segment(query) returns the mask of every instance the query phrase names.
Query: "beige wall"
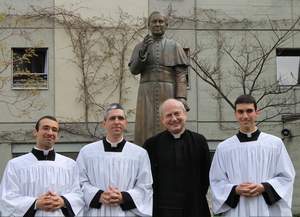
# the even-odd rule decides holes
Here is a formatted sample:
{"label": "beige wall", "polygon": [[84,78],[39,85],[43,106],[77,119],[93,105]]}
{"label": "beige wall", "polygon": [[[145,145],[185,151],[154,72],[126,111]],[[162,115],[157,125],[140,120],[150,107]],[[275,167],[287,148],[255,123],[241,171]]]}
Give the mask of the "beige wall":
{"label": "beige wall", "polygon": [[[55,104],[55,114],[63,120],[66,121],[84,121],[83,104],[79,102],[78,97],[80,94],[78,89],[81,78],[80,71],[76,65],[72,61],[76,61],[69,38],[62,26],[57,25],[55,32]],[[54,3],[59,7],[64,7],[68,9],[79,9],[75,12],[84,18],[90,18],[94,16],[102,16],[116,20],[118,20],[121,8],[123,12],[126,12],[134,17],[145,17],[148,10],[148,2],[144,0],[116,1],[108,1],[104,4],[100,1],[94,1],[83,2],[74,5],[74,2],[59,0]],[[127,92],[124,96],[125,100],[123,103],[125,108],[131,111],[135,109],[138,80],[132,76],[131,76],[127,68],[125,83],[127,88]],[[97,103],[102,104],[106,104],[118,101],[117,92],[109,96],[110,88],[105,87],[104,81],[99,83],[99,87],[103,86],[105,88],[96,98]],[[102,69],[103,73],[112,73],[114,63],[107,62]],[[99,115],[91,115],[90,121],[99,121]],[[132,48],[128,50],[125,62],[128,63],[131,53]],[[134,122],[134,115],[129,112],[129,120]],[[96,51],[100,55],[102,47],[98,47]],[[117,61],[115,65],[119,64]]]}
{"label": "beige wall", "polygon": [[77,12],[86,17],[100,16],[109,17],[117,19],[119,14],[119,8],[127,12],[132,15],[142,17],[146,17],[148,14],[148,0],[127,0],[123,1],[115,0],[104,1],[94,0],[85,1],[65,0],[55,0],[55,5],[60,7],[61,6],[65,7],[69,9],[77,9]]}
{"label": "beige wall", "polygon": [[[27,0],[0,0],[0,8],[2,9],[11,4],[18,11],[30,11],[30,5],[65,7],[69,10],[74,9],[85,18],[96,16],[103,16],[117,20],[120,8],[131,15],[138,17],[147,17],[148,13],[154,10],[159,10],[165,12],[171,7],[178,16],[195,16],[195,6],[200,21],[197,25],[189,23],[171,26],[167,32],[167,36],[176,38],[184,47],[195,48],[197,43],[205,45],[203,56],[211,60],[215,62],[216,54],[214,34],[218,31],[230,37],[235,41],[248,30],[244,26],[233,23],[247,18],[253,25],[248,28],[257,28],[264,39],[270,40],[270,27],[267,19],[295,19],[300,9],[300,1],[292,0],[260,0],[254,1],[242,0],[238,1],[208,0],[126,0],[122,1],[118,0],[105,1],[93,0],[89,1],[51,0],[41,0],[37,1]],[[33,32],[30,34],[31,42],[21,37],[12,37],[4,42],[7,47],[7,58],[10,59],[10,47],[17,46],[44,46],[49,48],[49,86],[48,90],[39,91],[33,103],[44,105],[37,111],[33,105],[31,113],[26,115],[18,110],[9,110],[6,104],[0,103],[0,174],[4,167],[5,163],[11,156],[11,143],[19,144],[33,142],[29,134],[36,119],[44,114],[51,114],[57,116],[62,122],[84,122],[83,105],[78,102],[79,90],[80,72],[73,62],[75,59],[69,37],[61,25],[31,23],[26,25],[26,31]],[[211,141],[223,140],[236,132],[237,127],[235,123],[232,109],[225,102],[218,103],[215,97],[216,93],[190,70],[190,88],[188,92],[188,102],[191,108],[189,115],[189,128],[202,133]],[[134,111],[136,103],[136,97],[138,85],[138,76],[133,78],[127,70],[126,86],[128,90],[125,96],[124,108]],[[300,171],[299,150],[299,136],[284,140],[295,166],[296,171]],[[263,130],[281,137],[280,133],[283,126],[279,116],[276,121],[269,122],[261,126]],[[86,144],[90,138],[86,137],[77,137],[65,130],[62,134],[62,142]],[[300,213],[300,181],[298,176],[295,183],[294,210]],[[108,86],[107,90],[98,96],[97,100],[100,104],[113,102],[117,100],[117,95],[107,96]],[[216,16],[221,19],[232,21],[222,25],[213,25],[208,23],[207,16]],[[300,36],[298,35],[286,42],[285,46],[292,47],[300,47]],[[276,79],[275,59],[268,67],[270,79]],[[130,113],[129,119],[131,123],[127,133],[129,138],[133,137],[134,113]],[[3,89],[14,98],[16,91],[11,89],[9,81]],[[102,73],[112,73],[114,64],[106,63]],[[294,132],[299,132],[299,121],[287,126]],[[230,71],[231,67],[225,57],[221,62],[222,66]],[[92,115],[90,121],[99,122],[99,117],[98,113]],[[11,77],[11,67],[9,67],[2,75],[7,77]],[[127,52],[126,61],[128,62],[135,41]],[[300,95],[300,89],[295,90],[295,97],[299,99]],[[24,128],[23,122],[26,122],[26,132],[17,134]],[[300,105],[294,108],[294,112],[300,112]],[[230,97],[234,98],[238,93],[234,91]],[[289,26],[283,20],[281,26]],[[79,126],[75,125],[70,127],[77,130]],[[17,28],[23,31],[24,24]],[[227,80],[224,84],[230,84],[231,80]],[[6,134],[11,135],[3,139]],[[99,52],[104,48],[99,47]],[[24,105],[20,104],[19,109]],[[104,85],[100,81],[99,85]]]}

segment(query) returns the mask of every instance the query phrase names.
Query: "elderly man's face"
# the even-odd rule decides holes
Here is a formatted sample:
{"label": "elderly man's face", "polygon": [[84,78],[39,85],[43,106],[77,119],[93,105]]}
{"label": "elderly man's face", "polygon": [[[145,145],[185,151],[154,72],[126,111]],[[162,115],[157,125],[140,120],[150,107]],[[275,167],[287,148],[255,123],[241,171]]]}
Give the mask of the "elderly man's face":
{"label": "elderly man's face", "polygon": [[149,27],[151,32],[153,36],[160,36],[164,35],[165,31],[166,31],[167,25],[165,18],[160,14],[155,14],[150,17]]}
{"label": "elderly man's face", "polygon": [[185,129],[185,124],[187,119],[187,115],[182,104],[181,106],[179,101],[178,103],[176,100],[170,100],[165,103],[163,108],[162,110],[161,121],[163,125],[167,130],[173,134],[177,134],[181,132]]}

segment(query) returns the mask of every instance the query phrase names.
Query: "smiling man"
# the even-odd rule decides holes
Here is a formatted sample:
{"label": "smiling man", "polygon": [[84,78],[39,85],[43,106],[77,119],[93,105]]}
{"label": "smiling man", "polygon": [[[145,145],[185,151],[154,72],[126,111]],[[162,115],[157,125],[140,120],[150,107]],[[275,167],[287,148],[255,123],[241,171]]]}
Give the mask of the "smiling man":
{"label": "smiling man", "polygon": [[205,137],[199,134],[186,129],[187,114],[184,106],[181,101],[174,99],[167,99],[160,107],[160,111],[161,121],[166,130],[146,140],[144,146],[148,152],[150,158],[153,177],[154,202],[153,209],[153,217],[200,217],[211,216],[206,198],[207,191],[209,186],[209,179],[208,175],[210,162],[209,157],[209,149]]}
{"label": "smiling man", "polygon": [[33,133],[36,139],[36,145],[30,153],[16,158],[9,161],[5,170],[0,187],[0,202],[3,207],[1,211],[3,216],[22,216],[26,217],[43,216],[59,216],[72,217],[82,213],[84,205],[83,197],[79,183],[79,172],[76,164],[73,160],[59,154],[54,151],[54,144],[58,139],[59,125],[57,120],[51,116],[45,116],[40,118],[37,122]]}
{"label": "smiling man", "polygon": [[292,216],[291,207],[293,184],[295,176],[294,168],[284,145],[281,139],[272,135],[262,132],[257,128],[256,123],[259,113],[255,99],[249,95],[240,95],[235,102],[235,117],[238,122],[240,127],[238,133],[232,137],[219,144],[214,156],[210,172],[210,181],[213,199],[213,211],[217,214],[221,213],[225,216]]}
{"label": "smiling man", "polygon": [[151,216],[152,210],[152,178],[149,158],[146,151],[142,148],[124,139],[123,134],[127,126],[127,122],[124,111],[120,104],[113,103],[105,110],[103,125],[106,131],[106,135],[102,140],[89,144],[82,148],[78,156],[77,160],[80,170],[80,181],[84,194],[84,198],[87,206],[85,216],[113,216]]}
{"label": "smiling man", "polygon": [[159,118],[159,105],[168,98],[176,98],[180,100],[188,107],[186,103],[187,97],[187,82],[186,77],[188,66],[188,62],[186,54],[180,44],[174,40],[165,37],[165,32],[168,26],[168,22],[167,17],[162,15],[160,12],[155,11],[150,14],[148,21],[148,26],[151,33],[145,36],[144,40],[135,47],[129,65],[130,70],[132,74],[136,75],[140,74],[140,83],[138,93],[136,112],[135,137],[135,144],[142,145],[146,139],[162,131],[163,127],[160,123]]}

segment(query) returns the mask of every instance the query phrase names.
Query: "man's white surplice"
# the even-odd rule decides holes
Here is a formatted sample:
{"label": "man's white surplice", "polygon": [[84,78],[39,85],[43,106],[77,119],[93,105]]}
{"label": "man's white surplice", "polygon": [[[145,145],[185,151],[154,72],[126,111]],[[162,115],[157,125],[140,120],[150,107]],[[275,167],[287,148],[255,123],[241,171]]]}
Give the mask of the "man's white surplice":
{"label": "man's white surplice", "polygon": [[[71,206],[75,216],[83,212],[84,203],[82,194],[79,183],[79,171],[75,161],[62,155],[55,153],[55,161],[39,161],[31,152],[22,156],[13,159],[9,161],[4,172],[0,188],[0,200],[2,211],[1,209],[2,216],[23,216],[33,204],[37,198],[39,196],[49,191],[56,192],[58,195],[63,196],[67,199]],[[46,212],[38,209],[35,216],[64,216],[60,208],[54,212]]]}
{"label": "man's white surplice", "polygon": [[[102,140],[83,147],[78,156],[77,161],[80,171],[80,180],[84,194],[84,198],[87,206],[86,216],[152,216],[152,178],[149,158],[146,151],[142,148],[129,142],[126,142],[122,151],[123,152],[105,152],[103,142]],[[120,206],[109,206],[102,204],[100,209],[90,208],[89,206],[96,193],[100,190],[106,191],[110,186],[115,187],[122,191],[129,193],[137,208],[127,211],[123,211]]]}
{"label": "man's white surplice", "polygon": [[[214,213],[224,213],[225,216],[235,217],[256,216],[292,216],[291,209],[292,194],[293,190],[293,185],[295,174],[294,168],[284,145],[280,138],[261,132],[257,141],[244,142],[240,142],[236,135],[219,144],[215,153],[211,167],[210,174],[210,181],[213,199],[213,209]],[[231,208],[225,203],[234,185],[238,185],[245,182],[260,183],[267,182],[272,186],[281,199],[271,206],[267,205],[262,195],[255,197],[245,197],[241,196],[238,204],[236,208]]]}

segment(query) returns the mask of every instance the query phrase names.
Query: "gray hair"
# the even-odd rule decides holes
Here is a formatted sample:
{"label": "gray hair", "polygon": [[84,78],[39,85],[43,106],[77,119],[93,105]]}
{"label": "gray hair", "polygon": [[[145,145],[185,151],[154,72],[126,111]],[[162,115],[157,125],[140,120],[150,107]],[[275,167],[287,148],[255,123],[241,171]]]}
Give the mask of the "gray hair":
{"label": "gray hair", "polygon": [[181,109],[185,112],[186,112],[185,106],[184,105],[180,100],[172,98],[170,98],[166,100],[160,105],[159,110],[159,114],[161,118],[163,115],[163,111],[165,104],[171,101],[172,101],[176,102]]}

